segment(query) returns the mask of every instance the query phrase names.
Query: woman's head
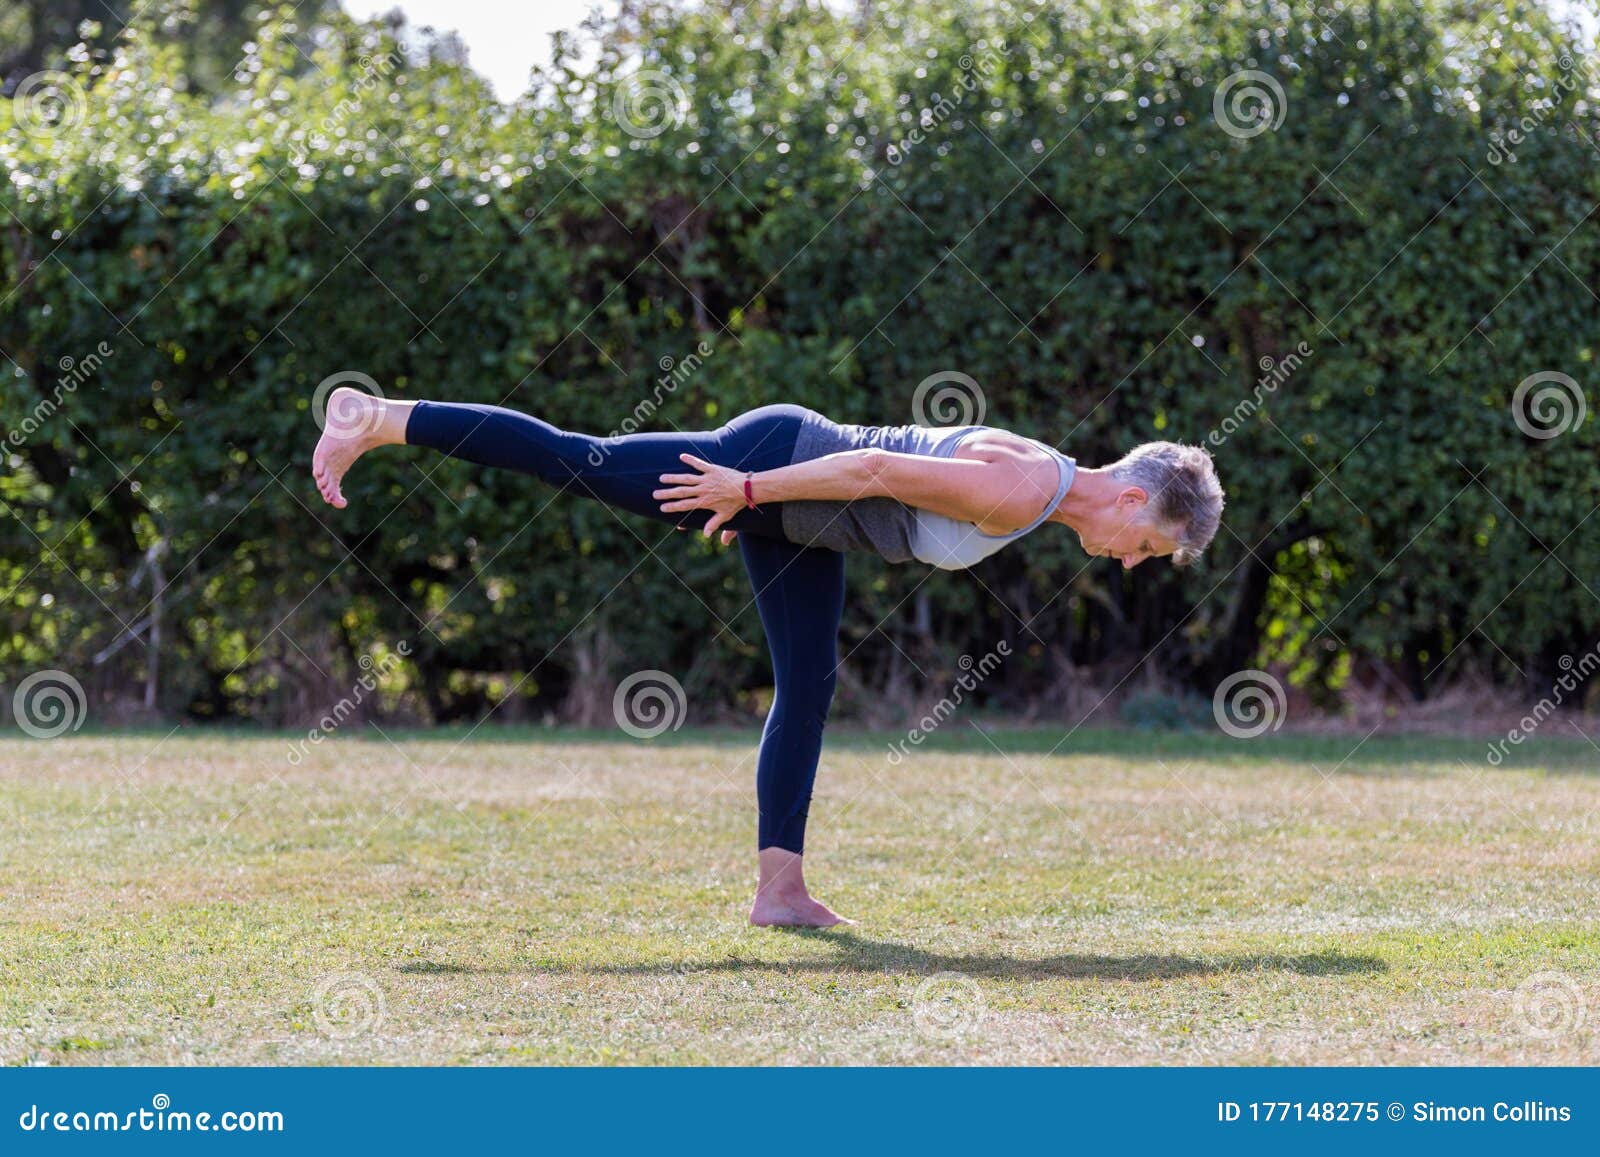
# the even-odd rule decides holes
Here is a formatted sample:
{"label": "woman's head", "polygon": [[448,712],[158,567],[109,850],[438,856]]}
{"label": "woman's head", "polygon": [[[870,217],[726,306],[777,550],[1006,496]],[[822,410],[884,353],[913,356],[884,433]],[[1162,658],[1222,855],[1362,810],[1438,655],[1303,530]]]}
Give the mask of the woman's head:
{"label": "woman's head", "polygon": [[1153,442],[1140,445],[1104,470],[1115,486],[1108,504],[1078,527],[1084,549],[1092,554],[1121,558],[1129,568],[1148,557],[1170,555],[1175,566],[1186,566],[1193,562],[1212,540],[1220,524],[1225,497],[1209,454],[1203,448],[1169,442]]}

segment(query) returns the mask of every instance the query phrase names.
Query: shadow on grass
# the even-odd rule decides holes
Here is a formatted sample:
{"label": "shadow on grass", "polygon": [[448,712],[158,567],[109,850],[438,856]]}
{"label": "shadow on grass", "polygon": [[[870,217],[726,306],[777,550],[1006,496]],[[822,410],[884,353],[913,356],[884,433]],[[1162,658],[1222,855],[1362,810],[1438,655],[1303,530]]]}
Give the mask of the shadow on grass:
{"label": "shadow on grass", "polygon": [[[1380,957],[1331,951],[1301,954],[1262,953],[1189,955],[1150,953],[1125,955],[1069,954],[1037,958],[1020,958],[994,954],[943,954],[893,942],[868,939],[853,931],[777,930],[773,933],[834,949],[834,957],[787,960],[746,959],[734,956],[702,961],[671,961],[586,967],[574,965],[535,966],[537,972],[601,975],[689,975],[708,972],[922,973],[955,972],[969,976],[1019,980],[1075,979],[1104,980],[1163,980],[1234,973],[1281,972],[1310,976],[1342,976],[1385,972],[1389,966]],[[435,970],[464,971],[449,965]]]}

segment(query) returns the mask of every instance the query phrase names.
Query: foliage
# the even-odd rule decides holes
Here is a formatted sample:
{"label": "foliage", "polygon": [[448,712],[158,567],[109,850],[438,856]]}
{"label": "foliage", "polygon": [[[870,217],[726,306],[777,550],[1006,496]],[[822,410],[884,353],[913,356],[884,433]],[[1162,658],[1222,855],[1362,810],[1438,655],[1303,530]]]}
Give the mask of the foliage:
{"label": "foliage", "polygon": [[1141,730],[1167,730],[1190,731],[1211,730],[1215,723],[1211,701],[1191,692],[1174,693],[1148,688],[1141,688],[1126,695],[1119,706],[1118,715],[1123,723]]}
{"label": "foliage", "polygon": [[[982,384],[988,422],[1051,440],[1092,465],[1152,437],[1201,441],[1259,400],[1214,447],[1230,508],[1208,563],[1189,572],[1086,563],[1071,536],[1049,529],[962,576],[853,560],[845,641],[852,696],[874,696],[1006,638],[1017,655],[993,686],[997,706],[1017,706],[1065,665],[1123,675],[1142,663],[1203,690],[1237,667],[1284,661],[1301,682],[1328,687],[1362,665],[1392,671],[1416,693],[1475,664],[1503,679],[1537,679],[1596,638],[1598,538],[1582,522],[1600,488],[1598,421],[1537,441],[1512,423],[1512,391],[1535,371],[1590,377],[1600,324],[1593,66],[1543,9],[1520,4],[1317,4],[878,6],[853,17],[793,1],[683,8],[646,2],[592,27],[597,52],[564,44],[527,97],[502,105],[459,62],[401,46],[391,28],[280,12],[264,20],[221,92],[190,92],[183,48],[139,21],[110,47],[75,52],[83,100],[70,127],[2,125],[0,420],[13,435],[1,480],[5,675],[61,666],[106,692],[149,676],[151,613],[162,611],[158,704],[170,713],[283,719],[319,709],[366,657],[408,640],[407,699],[434,719],[544,713],[610,674],[651,666],[675,672],[703,709],[768,683],[761,632],[736,557],[666,529],[553,494],[526,478],[400,450],[363,461],[347,484],[350,511],[320,507],[307,474],[314,390],[333,373],[361,371],[389,395],[506,403],[579,429],[617,430],[702,341],[714,351],[666,395],[648,428],[705,427],[765,401],[802,401],[846,422],[910,422],[914,386],[934,372],[959,369]],[[1220,84],[1245,69],[1267,73],[1284,94],[1281,124],[1246,138],[1226,132],[1213,107]],[[622,115],[646,74],[670,77],[664,131],[645,137]],[[1520,118],[1538,122],[1510,161],[1489,153]],[[1268,391],[1261,366],[1312,350]],[[1573,89],[1556,84],[1564,54],[1590,69]]]}

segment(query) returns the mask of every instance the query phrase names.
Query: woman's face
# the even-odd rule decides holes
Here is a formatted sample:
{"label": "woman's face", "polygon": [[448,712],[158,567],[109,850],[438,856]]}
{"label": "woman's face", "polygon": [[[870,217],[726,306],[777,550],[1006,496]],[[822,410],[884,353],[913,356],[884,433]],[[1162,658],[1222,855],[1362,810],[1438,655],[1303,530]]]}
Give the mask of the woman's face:
{"label": "woman's face", "polygon": [[1146,492],[1141,487],[1128,487],[1120,492],[1104,510],[1079,529],[1080,543],[1087,554],[1120,559],[1127,570],[1149,558],[1170,556],[1178,544],[1164,529],[1147,521],[1148,503]]}

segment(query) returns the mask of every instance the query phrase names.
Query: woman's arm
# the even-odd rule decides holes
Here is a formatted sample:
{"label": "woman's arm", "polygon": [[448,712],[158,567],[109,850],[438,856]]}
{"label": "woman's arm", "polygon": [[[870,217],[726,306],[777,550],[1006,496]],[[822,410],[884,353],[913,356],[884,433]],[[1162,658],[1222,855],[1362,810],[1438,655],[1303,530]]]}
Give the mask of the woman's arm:
{"label": "woman's arm", "polygon": [[[1040,504],[1055,492],[1054,482],[1042,496],[1037,482],[1039,451],[986,441],[974,447],[981,458],[939,458],[898,453],[872,448],[838,453],[751,475],[755,503],[809,500],[845,502],[882,496],[959,520],[1013,528],[1025,525],[1038,515]],[[664,488],[653,492],[666,513],[706,509],[715,512],[704,531],[708,537],[746,505],[744,472],[714,465],[686,454],[681,459],[699,473],[661,475]]]}

